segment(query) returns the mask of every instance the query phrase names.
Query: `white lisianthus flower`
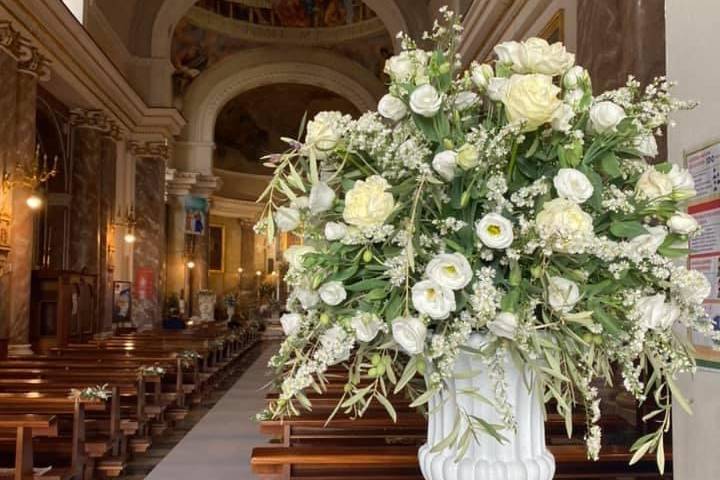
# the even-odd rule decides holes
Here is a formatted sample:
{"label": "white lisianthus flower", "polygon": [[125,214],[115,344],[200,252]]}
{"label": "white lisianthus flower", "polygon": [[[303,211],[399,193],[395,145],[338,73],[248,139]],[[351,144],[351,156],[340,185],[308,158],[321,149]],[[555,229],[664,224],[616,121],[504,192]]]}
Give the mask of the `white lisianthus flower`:
{"label": "white lisianthus flower", "polygon": [[279,229],[284,232],[288,232],[296,229],[300,223],[300,213],[297,209],[290,207],[283,206],[278,208],[275,214],[275,220]]}
{"label": "white lisianthus flower", "polygon": [[369,342],[374,340],[383,325],[382,321],[376,314],[367,312],[360,312],[351,318],[350,323],[351,327],[355,330],[356,338],[363,342]]}
{"label": "white lisianthus flower", "polygon": [[694,217],[684,212],[677,212],[668,219],[667,224],[672,232],[683,235],[689,235],[697,231],[700,227],[700,226]]}
{"label": "white lisianthus flower", "polygon": [[297,298],[300,302],[302,306],[305,310],[309,310],[315,307],[319,303],[320,299],[318,292],[307,288],[299,288],[295,290],[295,294]]}
{"label": "white lisianthus flower", "polygon": [[657,250],[664,242],[667,236],[667,230],[662,226],[656,226],[652,227],[646,226],[645,228],[649,233],[639,235],[631,239],[629,242],[633,249],[642,253],[650,254],[654,254]]}
{"label": "white lisianthus flower", "polygon": [[340,222],[328,222],[325,226],[324,232],[326,239],[330,241],[334,241],[342,239],[346,235],[348,227],[344,223]]}
{"label": "white lisianthus flower", "polygon": [[423,322],[419,319],[414,317],[398,317],[392,321],[391,328],[394,341],[409,355],[414,355],[421,354],[424,350],[427,333],[427,328]]}
{"label": "white lisianthus flower", "polygon": [[331,209],[335,198],[335,191],[323,182],[317,182],[311,189],[309,200],[309,207],[312,214],[322,213]]}
{"label": "white lisianthus flower", "polygon": [[430,317],[437,320],[441,320],[447,318],[451,312],[455,311],[456,305],[454,293],[451,289],[432,280],[424,280],[415,284],[412,289],[412,299],[413,305],[417,311]]}
{"label": "white lisianthus flower", "polygon": [[594,189],[591,183],[585,174],[578,170],[570,168],[561,168],[553,179],[553,183],[558,194],[561,197],[579,204],[584,203],[593,195]]}
{"label": "white lisianthus flower", "polygon": [[379,114],[388,119],[396,123],[407,115],[407,107],[403,101],[399,98],[390,94],[385,94],[379,102],[377,109]]}
{"label": "white lisianthus flower", "polygon": [[494,249],[503,249],[509,247],[512,243],[514,239],[513,226],[510,220],[497,213],[489,213],[475,223],[475,228],[476,234],[483,244],[488,247]]}
{"label": "white lisianthus flower", "polygon": [[432,161],[432,165],[434,169],[441,177],[447,181],[451,181],[455,176],[455,172],[457,164],[457,153],[452,150],[445,150],[435,155]]}
{"label": "white lisianthus flower", "polygon": [[536,229],[540,237],[544,240],[549,241],[555,251],[567,253],[576,250],[594,235],[592,217],[581,209],[575,202],[562,198],[557,198],[545,203],[541,211],[536,217]]}
{"label": "white lisianthus flower", "polygon": [[542,74],[516,75],[512,75],[503,89],[502,101],[506,109],[507,118],[511,122],[517,122],[524,121],[523,130],[527,132],[536,130],[542,125],[551,122],[556,111],[562,103],[557,97],[561,89],[553,84],[552,77]]}
{"label": "white lisianthus flower", "polygon": [[673,184],[671,179],[668,175],[661,172],[652,167],[650,167],[641,175],[637,182],[636,189],[639,196],[650,201],[660,198],[670,196],[673,192]]}
{"label": "white lisianthus flower", "polygon": [[335,306],[344,301],[347,297],[347,293],[341,281],[330,281],[320,286],[318,290],[320,297],[325,304]]}
{"label": "white lisianthus flower", "polygon": [[442,96],[431,84],[424,84],[413,91],[410,97],[410,107],[413,112],[419,115],[430,118],[434,116],[440,111],[442,104]]}
{"label": "white lisianthus flower", "polygon": [[655,136],[650,133],[648,134],[640,135],[633,140],[633,148],[643,157],[656,157],[658,154],[658,148]]}
{"label": "white lisianthus flower", "polygon": [[391,193],[387,192],[390,187],[389,183],[382,177],[378,175],[373,175],[364,180],[360,180],[356,181],[352,189],[347,192],[345,199],[345,207],[343,213],[343,218],[347,224],[359,227],[372,227],[382,225],[392,212],[395,206],[394,198]]}
{"label": "white lisianthus flower", "polygon": [[477,148],[471,144],[467,143],[462,145],[458,151],[456,160],[458,166],[464,170],[468,170],[476,167],[479,163],[479,152]]}
{"label": "white lisianthus flower", "polygon": [[581,82],[585,81],[589,76],[587,71],[582,67],[577,65],[572,67],[567,71],[563,77],[563,86],[568,90],[573,90],[579,87]]}
{"label": "white lisianthus flower", "polygon": [[681,311],[675,303],[666,303],[666,299],[664,294],[657,294],[650,296],[646,296],[639,299],[634,307],[635,313],[639,319],[640,324],[643,328],[659,331],[669,330],[674,324],[676,320],[680,317]]}
{"label": "white lisianthus flower", "polygon": [[622,107],[610,101],[602,101],[593,105],[590,109],[589,117],[590,119],[590,127],[592,131],[600,134],[613,131],[626,116],[625,112]]}
{"label": "white lisianthus flower", "polygon": [[575,115],[573,108],[569,105],[563,102],[555,111],[552,117],[551,123],[552,129],[558,131],[563,132],[567,132],[572,128],[571,122]]}
{"label": "white lisianthus flower", "polygon": [[286,313],[281,316],[280,321],[283,330],[286,336],[290,336],[295,334],[299,330],[302,319],[302,315],[295,313]]}
{"label": "white lisianthus flower", "polygon": [[494,49],[501,63],[510,65],[513,71],[517,73],[538,73],[552,76],[564,74],[575,62],[575,55],[568,52],[562,43],[558,42],[550,44],[544,39],[534,37],[522,42],[511,41],[499,44]]}
{"label": "white lisianthus flower", "polygon": [[573,281],[557,276],[553,276],[548,279],[547,293],[548,297],[548,302],[551,308],[556,311],[566,313],[570,312],[574,307],[576,303],[580,300],[580,293],[578,285]]}
{"label": "white lisianthus flower", "polygon": [[469,91],[460,91],[453,99],[453,104],[459,111],[463,111],[468,109],[475,105],[478,101],[479,97],[476,93]]}
{"label": "white lisianthus flower", "polygon": [[509,79],[501,77],[494,77],[489,79],[487,89],[487,94],[490,99],[494,101],[502,101],[504,97],[506,88],[509,82]]}
{"label": "white lisianthus flower", "polygon": [[466,257],[459,253],[443,253],[435,256],[428,264],[425,271],[428,277],[439,285],[443,285],[451,289],[456,290],[463,289],[471,280],[473,276],[473,271]]}
{"label": "white lisianthus flower", "polygon": [[694,197],[696,194],[695,183],[693,178],[687,169],[682,168],[677,165],[673,165],[669,173],[667,174],[673,186],[673,191],[672,195],[675,200],[685,200]]}
{"label": "white lisianthus flower", "polygon": [[283,256],[288,263],[291,268],[295,270],[300,270],[303,268],[302,261],[304,255],[310,253],[315,253],[316,249],[314,247],[307,245],[294,245],[289,247],[284,251]]}
{"label": "white lisianthus flower", "polygon": [[494,72],[492,66],[487,64],[478,64],[477,62],[473,62],[470,69],[471,75],[471,79],[474,84],[481,92],[487,89],[490,79],[494,76]]}
{"label": "white lisianthus flower", "polygon": [[338,117],[342,115],[338,112],[319,112],[313,119],[307,123],[306,132],[306,143],[316,154],[318,158],[323,159],[336,147],[343,133],[339,130]]}
{"label": "white lisianthus flower", "polygon": [[487,323],[487,327],[489,331],[498,337],[506,338],[511,340],[515,339],[518,324],[518,320],[516,314],[509,312],[500,312],[493,320]]}

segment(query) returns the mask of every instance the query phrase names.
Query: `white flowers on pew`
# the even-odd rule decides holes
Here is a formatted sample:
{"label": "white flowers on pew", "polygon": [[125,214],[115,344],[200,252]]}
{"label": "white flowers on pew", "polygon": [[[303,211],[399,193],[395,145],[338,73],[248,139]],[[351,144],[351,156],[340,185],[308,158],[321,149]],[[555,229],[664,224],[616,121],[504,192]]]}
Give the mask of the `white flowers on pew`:
{"label": "white flowers on pew", "polygon": [[[577,402],[588,407],[587,445],[590,458],[597,458],[600,444],[598,394],[592,383],[612,379],[616,369],[626,389],[640,402],[652,395],[659,403],[653,418],[659,428],[633,447],[641,454],[657,448],[670,421],[671,397],[685,405],[672,377],[694,369],[694,357],[672,328],[677,324],[712,334],[712,326],[702,304],[710,288],[704,276],[674,262],[687,253],[681,245],[699,230],[696,220],[684,213],[682,202],[695,194],[694,182],[686,170],[665,163],[649,164],[646,159],[658,155],[654,137],[673,111],[693,107],[668,95],[671,84],[661,77],[643,88],[631,77],[624,87],[593,96],[590,75],[561,44],[535,38],[522,42],[506,42],[496,47],[497,61],[461,70],[456,54],[460,25],[454,15],[443,10],[446,22],[428,36],[435,41],[434,51],[421,51],[410,38],[402,36],[403,51],[385,64],[392,83],[375,112],[368,112],[353,120],[337,112],[322,112],[308,123],[304,140],[288,140],[290,151],[271,157],[275,175],[261,198],[268,204],[256,229],[272,238],[278,229],[302,237],[303,245],[287,249],[289,300],[281,322],[288,337],[270,363],[276,370],[280,396],[263,414],[265,418],[281,418],[311,407],[303,389],[324,390],[328,366],[342,362],[349,369],[341,409],[352,415],[362,415],[369,401],[378,400],[392,413],[390,394],[407,390],[417,406],[426,403],[453,375],[453,363],[473,332],[481,333],[487,342],[472,352],[493,365],[496,397],[491,399],[502,413],[508,411],[499,352],[509,351],[533,371],[543,398],[556,401],[567,418]],[[464,425],[496,436],[514,424],[506,414],[503,425]],[[474,436],[461,432],[449,443],[470,441]]]}
{"label": "white flowers on pew", "polygon": [[77,400],[100,400],[104,401],[109,399],[112,397],[112,393],[107,384],[97,385],[93,387],[87,387],[83,389],[71,389],[70,391],[69,398]]}
{"label": "white flowers on pew", "polygon": [[166,373],[166,369],[162,367],[157,363],[150,366],[144,365],[139,367],[138,371],[141,376],[161,376]]}

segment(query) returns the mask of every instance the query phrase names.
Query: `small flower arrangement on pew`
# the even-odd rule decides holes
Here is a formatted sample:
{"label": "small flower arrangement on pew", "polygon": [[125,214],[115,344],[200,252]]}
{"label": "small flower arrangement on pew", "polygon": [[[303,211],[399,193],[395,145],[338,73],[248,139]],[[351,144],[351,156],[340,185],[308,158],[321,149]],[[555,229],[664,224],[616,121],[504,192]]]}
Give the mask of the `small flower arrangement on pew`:
{"label": "small flower arrangement on pew", "polygon": [[112,393],[107,384],[88,387],[81,389],[71,389],[70,391],[69,398],[80,400],[99,400],[106,401],[112,397]]}
{"label": "small flower arrangement on pew", "polygon": [[162,376],[166,373],[166,369],[162,367],[157,363],[150,366],[144,365],[140,367],[138,371],[141,376]]}
{"label": "small flower arrangement on pew", "polygon": [[183,368],[189,368],[195,365],[197,359],[202,358],[198,352],[191,350],[183,350],[177,355],[181,360],[181,364]]}
{"label": "small flower arrangement on pew", "polygon": [[[546,402],[553,401],[570,426],[574,405],[582,405],[587,413],[586,443],[589,457],[597,460],[600,450],[600,401],[595,381],[611,382],[617,369],[625,388],[641,403],[651,398],[657,406],[646,417],[657,429],[635,443],[633,462],[655,450],[661,470],[664,462],[663,435],[670,426],[671,399],[689,409],[675,382],[676,375],[696,368],[691,347],[672,327],[680,324],[712,335],[712,325],[702,305],[711,288],[705,276],[676,262],[687,254],[687,240],[699,230],[695,219],[683,212],[683,202],[696,195],[692,176],[677,165],[649,163],[658,153],[655,139],[673,111],[694,106],[670,97],[671,84],[662,77],[643,88],[631,77],[625,86],[593,97],[589,75],[559,43],[551,45],[539,38],[497,45],[495,64],[473,64],[463,71],[456,50],[461,28],[452,13],[445,11],[445,22],[428,36],[436,43],[433,51],[420,50],[410,38],[402,37],[402,52],[388,60],[385,69],[392,83],[376,109],[355,120],[338,112],[321,112],[306,124],[303,140],[286,139],[290,150],[267,158],[275,174],[261,200],[268,203],[256,230],[272,239],[277,230],[300,236],[304,242],[285,251],[291,292],[281,322],[287,337],[270,364],[276,371],[279,396],[258,418],[284,418],[313,408],[304,390],[325,391],[328,367],[341,364],[348,368],[344,393],[335,410],[359,417],[376,400],[396,419],[392,396],[406,391],[415,406],[425,405],[453,374],[453,362],[474,332],[484,335],[488,343],[474,354],[484,356],[493,374],[495,398],[486,398],[501,412],[508,411],[501,358],[508,354],[531,369]],[[471,420],[465,424],[470,433],[488,433],[498,438],[515,424],[511,415],[505,415],[503,425]],[[470,442],[474,436],[462,431],[447,439],[448,443]],[[417,373],[425,375],[425,383],[416,382]]]}

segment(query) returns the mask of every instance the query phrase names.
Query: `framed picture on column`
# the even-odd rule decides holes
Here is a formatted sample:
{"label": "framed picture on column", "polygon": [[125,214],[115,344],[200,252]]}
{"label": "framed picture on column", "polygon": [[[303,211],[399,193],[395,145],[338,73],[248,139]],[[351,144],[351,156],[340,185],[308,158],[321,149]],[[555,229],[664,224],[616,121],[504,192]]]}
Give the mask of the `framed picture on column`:
{"label": "framed picture on column", "polygon": [[127,323],[131,322],[132,316],[132,282],[126,281],[115,281],[113,284],[113,323]]}

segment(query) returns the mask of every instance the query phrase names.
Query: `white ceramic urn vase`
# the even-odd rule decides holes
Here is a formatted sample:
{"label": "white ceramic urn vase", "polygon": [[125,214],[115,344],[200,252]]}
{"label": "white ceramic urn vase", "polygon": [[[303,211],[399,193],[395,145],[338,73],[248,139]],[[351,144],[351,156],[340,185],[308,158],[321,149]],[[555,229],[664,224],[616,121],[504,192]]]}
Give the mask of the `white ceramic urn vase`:
{"label": "white ceramic urn vase", "polygon": [[[469,447],[462,457],[458,459],[458,448],[450,447],[438,452],[432,452],[432,447],[447,437],[453,429],[458,406],[469,414],[476,416],[492,424],[503,424],[500,415],[494,407],[472,396],[459,393],[470,388],[488,399],[494,399],[493,382],[490,377],[488,364],[479,356],[462,351],[455,362],[455,372],[479,372],[474,378],[451,380],[447,389],[433,398],[429,404],[428,441],[419,451],[419,464],[426,480],[552,480],[555,470],[555,461],[545,444],[544,415],[541,401],[535,388],[529,389],[523,377],[523,372],[508,355],[504,361],[507,389],[507,398],[517,423],[517,431],[505,430],[499,432],[509,440],[502,444],[488,434],[481,433],[476,441],[471,439]],[[469,343],[474,349],[482,345],[483,337],[474,334]],[[534,386],[531,373],[527,370],[524,377]]]}

